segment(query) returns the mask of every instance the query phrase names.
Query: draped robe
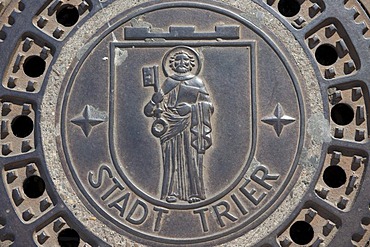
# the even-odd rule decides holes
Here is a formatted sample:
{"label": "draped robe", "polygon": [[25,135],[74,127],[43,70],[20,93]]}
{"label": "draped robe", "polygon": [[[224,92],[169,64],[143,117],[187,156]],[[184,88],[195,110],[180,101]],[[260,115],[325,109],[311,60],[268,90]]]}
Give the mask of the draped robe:
{"label": "draped robe", "polygon": [[[200,78],[196,77],[192,79],[181,81],[169,78],[163,83],[162,90],[164,95],[164,99],[161,105],[163,111],[162,116],[168,123],[168,131],[160,138],[162,151],[163,172],[164,172],[161,198],[164,199],[169,196],[174,196],[180,200],[188,201],[191,197],[196,197],[200,199],[206,199],[203,175],[203,157],[207,149],[212,145],[211,132],[211,116],[213,113],[213,106],[204,84]],[[188,103],[192,108],[188,114],[181,116],[177,110],[180,103]]]}

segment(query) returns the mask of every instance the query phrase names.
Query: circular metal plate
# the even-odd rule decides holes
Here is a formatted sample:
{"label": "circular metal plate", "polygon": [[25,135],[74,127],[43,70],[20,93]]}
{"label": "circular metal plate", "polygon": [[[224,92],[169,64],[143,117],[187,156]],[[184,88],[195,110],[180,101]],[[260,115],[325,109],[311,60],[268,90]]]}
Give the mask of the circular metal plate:
{"label": "circular metal plate", "polygon": [[369,118],[368,61],[369,53],[370,3],[365,0],[330,1],[314,0],[197,1],[53,0],[36,3],[14,0],[0,3],[1,111],[0,168],[2,180],[0,194],[3,209],[0,213],[0,246],[129,246],[134,245],[163,246],[342,246],[368,246],[370,239],[370,210],[368,162],[369,154]]}

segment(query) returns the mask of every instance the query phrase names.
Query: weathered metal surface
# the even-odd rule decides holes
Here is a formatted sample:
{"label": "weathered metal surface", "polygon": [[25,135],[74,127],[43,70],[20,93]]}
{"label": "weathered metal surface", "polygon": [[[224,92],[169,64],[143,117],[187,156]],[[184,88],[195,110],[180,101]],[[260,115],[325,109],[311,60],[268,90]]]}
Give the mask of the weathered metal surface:
{"label": "weathered metal surface", "polygon": [[304,0],[240,1],[136,1],[61,0],[33,2],[18,0],[0,3],[0,42],[1,114],[0,165],[1,177],[0,246],[227,246],[368,246],[370,241],[369,152],[369,70],[369,3],[365,1]]}

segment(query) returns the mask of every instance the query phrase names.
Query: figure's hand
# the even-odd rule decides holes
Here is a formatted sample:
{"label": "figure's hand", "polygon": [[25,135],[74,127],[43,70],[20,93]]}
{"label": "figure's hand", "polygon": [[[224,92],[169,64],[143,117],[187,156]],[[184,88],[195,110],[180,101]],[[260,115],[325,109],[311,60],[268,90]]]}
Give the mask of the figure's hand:
{"label": "figure's hand", "polygon": [[176,109],[180,116],[184,116],[190,113],[192,108],[190,104],[186,103],[180,103],[178,104]]}
{"label": "figure's hand", "polygon": [[154,93],[152,97],[152,101],[156,104],[161,103],[163,100],[163,94],[161,92],[157,92],[155,93]]}

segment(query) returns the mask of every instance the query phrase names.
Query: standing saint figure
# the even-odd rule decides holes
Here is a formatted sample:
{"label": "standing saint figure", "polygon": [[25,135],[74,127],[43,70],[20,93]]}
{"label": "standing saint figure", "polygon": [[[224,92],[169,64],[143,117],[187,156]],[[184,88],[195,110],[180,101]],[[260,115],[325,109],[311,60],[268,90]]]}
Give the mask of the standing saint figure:
{"label": "standing saint figure", "polygon": [[155,115],[161,119],[160,123],[164,126],[159,127],[161,132],[160,136],[157,136],[160,140],[162,152],[163,172],[164,172],[161,199],[173,204],[179,200],[194,203],[206,199],[203,175],[203,157],[212,144],[211,133],[212,129],[211,124],[211,116],[214,110],[209,94],[206,89],[204,81],[198,75],[201,69],[201,61],[199,56],[196,51],[188,47],[176,47],[168,53],[163,62],[164,75],[168,76],[151,100],[145,107],[144,112],[146,116],[151,117]]}

